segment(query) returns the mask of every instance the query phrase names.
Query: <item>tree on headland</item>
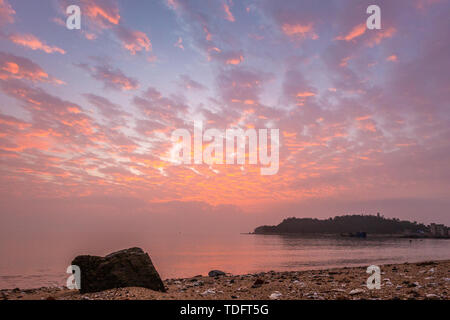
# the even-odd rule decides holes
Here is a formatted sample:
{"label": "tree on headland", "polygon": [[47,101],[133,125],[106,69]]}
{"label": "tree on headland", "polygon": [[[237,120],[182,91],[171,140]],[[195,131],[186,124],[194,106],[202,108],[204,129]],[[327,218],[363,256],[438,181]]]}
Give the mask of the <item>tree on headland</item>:
{"label": "tree on headland", "polygon": [[413,232],[428,231],[428,227],[423,224],[417,224],[417,221],[412,222],[395,218],[390,219],[377,215],[364,215],[346,215],[322,220],[314,218],[299,218],[291,217],[284,220],[276,226],[263,226],[257,227],[253,232],[257,234],[272,233],[293,233],[302,234],[325,233],[351,233],[361,231],[373,234],[398,234],[406,231]]}

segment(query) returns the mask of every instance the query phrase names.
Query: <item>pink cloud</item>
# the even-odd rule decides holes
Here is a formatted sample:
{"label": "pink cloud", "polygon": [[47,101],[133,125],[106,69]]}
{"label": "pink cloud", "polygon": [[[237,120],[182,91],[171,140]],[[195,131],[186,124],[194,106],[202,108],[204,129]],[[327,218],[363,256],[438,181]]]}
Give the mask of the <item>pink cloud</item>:
{"label": "pink cloud", "polygon": [[72,140],[74,144],[70,147],[77,148],[92,144],[90,137],[95,133],[95,126],[91,118],[84,113],[82,107],[74,103],[49,94],[45,90],[27,85],[23,82],[18,80],[4,80],[0,82],[0,89],[7,95],[20,101],[25,109],[30,113],[33,125],[33,136],[45,138],[48,137],[48,141],[38,139],[38,142],[46,142],[46,150],[53,144],[53,139],[64,141]]}
{"label": "pink cloud", "polygon": [[91,40],[92,41],[97,39],[97,35],[93,33],[86,31],[84,31],[83,34],[87,40]]}
{"label": "pink cloud", "polygon": [[297,24],[290,24],[286,23],[282,25],[282,29],[283,33],[289,36],[294,37],[305,38],[307,37],[313,39],[313,40],[318,39],[318,35],[314,32],[313,25],[314,24],[310,23],[305,25]]}
{"label": "pink cloud", "polygon": [[241,64],[244,60],[244,56],[242,52],[240,51],[223,51],[216,47],[210,47],[208,50],[208,60],[218,61],[224,64],[229,65],[237,65]]}
{"label": "pink cloud", "polygon": [[9,79],[25,79],[30,80],[36,82],[51,82],[57,84],[63,84],[64,82],[50,76],[39,66],[30,60],[29,59],[2,52],[0,52],[0,79],[4,80]]}
{"label": "pink cloud", "polygon": [[[229,122],[230,121],[239,121],[243,113],[258,108],[258,115],[253,112],[244,114],[244,118],[248,120],[253,119],[260,115],[268,116],[266,115],[264,107],[260,105],[260,95],[262,92],[265,84],[270,81],[272,75],[268,73],[263,72],[246,67],[243,67],[236,68],[230,68],[221,72],[217,79],[217,87],[218,85],[221,100],[219,104],[226,106],[226,110],[227,116],[222,118],[214,116],[215,121]],[[235,110],[236,114],[230,113],[231,109]]]}
{"label": "pink cloud", "polygon": [[398,59],[397,55],[393,54],[386,58],[386,61],[393,62],[397,62],[398,60]]}
{"label": "pink cloud", "polygon": [[119,39],[122,43],[123,47],[127,50],[134,56],[137,52],[144,51],[151,51],[152,47],[151,43],[149,39],[145,33],[140,31],[135,30],[131,30],[122,26],[118,26],[115,30],[115,33]]}
{"label": "pink cloud", "polygon": [[140,96],[134,97],[133,102],[140,110],[146,116],[151,119],[158,119],[163,122],[174,125],[176,122],[179,126],[183,122],[179,116],[184,113],[188,110],[188,106],[186,105],[176,97],[166,97],[162,95],[159,91],[152,87],[150,87]]}
{"label": "pink cloud", "polygon": [[168,6],[176,10],[177,8],[178,10],[179,5],[178,0],[166,0]]}
{"label": "pink cloud", "polygon": [[317,95],[317,90],[306,81],[303,76],[299,71],[291,70],[286,73],[283,85],[283,99],[287,104],[293,103],[298,106],[304,105],[305,101],[309,100]]}
{"label": "pink cloud", "polygon": [[184,89],[189,89],[202,90],[206,89],[206,87],[200,83],[192,79],[187,75],[184,74],[180,76],[180,83],[181,87],[186,88]]}
{"label": "pink cloud", "polygon": [[119,125],[125,125],[126,121],[124,120],[131,115],[123,110],[120,106],[101,96],[94,94],[85,94],[84,96],[88,101],[91,104],[95,106],[103,117]]}
{"label": "pink cloud", "polygon": [[55,53],[66,54],[65,50],[55,46],[50,46],[45,43],[35,36],[31,34],[12,34],[8,36],[9,40],[18,45],[28,48],[32,50],[40,50],[50,54]]}
{"label": "pink cloud", "polygon": [[416,0],[415,2],[415,6],[416,8],[421,10],[429,6],[433,6],[431,5],[441,2],[441,0]]}
{"label": "pink cloud", "polygon": [[110,0],[82,0],[83,8],[83,12],[89,19],[102,28],[109,28],[115,25],[119,24],[121,17],[119,13],[119,9],[116,1]]}
{"label": "pink cloud", "polygon": [[52,19],[52,23],[53,22],[58,25],[62,27],[66,27],[66,22],[62,19],[58,17],[56,17]]}
{"label": "pink cloud", "polygon": [[371,47],[372,47],[381,43],[382,40],[385,39],[392,38],[396,33],[396,29],[393,27],[388,27],[390,28],[383,29],[376,32],[375,35],[368,40],[368,46]]}
{"label": "pink cloud", "polygon": [[297,95],[295,96],[302,98],[308,97],[312,97],[316,95],[315,93],[307,91],[302,92],[297,93]]}
{"label": "pink cloud", "polygon": [[14,16],[16,12],[8,2],[7,0],[0,0],[0,25],[2,25],[15,22],[14,21]]}
{"label": "pink cloud", "polygon": [[340,36],[336,37],[336,40],[341,40],[350,41],[355,39],[361,36],[365,33],[366,29],[366,25],[365,22],[354,27],[350,32],[343,36]]}
{"label": "pink cloud", "polygon": [[231,11],[230,6],[226,3],[224,3],[223,6],[223,8],[225,12],[226,16],[225,15],[226,20],[230,21],[231,22],[235,22],[235,19]]}
{"label": "pink cloud", "polygon": [[108,64],[104,63],[104,64],[97,66],[90,66],[86,64],[79,64],[78,66],[87,71],[88,71],[91,76],[97,80],[103,82],[106,88],[119,89],[125,91],[134,90],[139,88],[139,84],[137,80],[133,78],[126,76],[120,69],[114,68]]}
{"label": "pink cloud", "polygon": [[206,26],[205,27],[204,25],[203,30],[205,34],[205,38],[207,41],[211,41],[212,39],[212,34],[211,34]]}
{"label": "pink cloud", "polygon": [[155,55],[150,55],[146,60],[151,63],[154,63],[158,61],[158,57]]}
{"label": "pink cloud", "polygon": [[176,43],[175,42],[174,46],[179,48],[183,50],[184,50],[183,39],[180,37],[178,37],[178,39]]}
{"label": "pink cloud", "polygon": [[239,57],[233,57],[226,60],[226,64],[237,65],[241,63],[244,59],[245,58],[241,55],[237,56]]}

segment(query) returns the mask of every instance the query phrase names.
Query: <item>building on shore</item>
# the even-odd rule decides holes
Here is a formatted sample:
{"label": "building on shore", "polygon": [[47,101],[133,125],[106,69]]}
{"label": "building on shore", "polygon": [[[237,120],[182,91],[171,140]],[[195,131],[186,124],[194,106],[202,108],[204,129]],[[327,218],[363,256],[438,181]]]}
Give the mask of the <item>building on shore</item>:
{"label": "building on shore", "polygon": [[438,224],[432,223],[430,225],[430,234],[435,237],[448,237],[449,235],[449,228],[442,224]]}

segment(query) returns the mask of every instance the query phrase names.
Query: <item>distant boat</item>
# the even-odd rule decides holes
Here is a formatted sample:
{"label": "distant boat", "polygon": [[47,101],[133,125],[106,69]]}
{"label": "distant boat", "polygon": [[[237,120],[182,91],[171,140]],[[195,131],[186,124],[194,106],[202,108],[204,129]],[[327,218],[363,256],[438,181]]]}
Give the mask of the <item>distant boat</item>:
{"label": "distant boat", "polygon": [[354,233],[341,233],[341,236],[344,237],[352,237],[361,238],[365,238],[367,237],[367,233],[365,232],[358,232]]}

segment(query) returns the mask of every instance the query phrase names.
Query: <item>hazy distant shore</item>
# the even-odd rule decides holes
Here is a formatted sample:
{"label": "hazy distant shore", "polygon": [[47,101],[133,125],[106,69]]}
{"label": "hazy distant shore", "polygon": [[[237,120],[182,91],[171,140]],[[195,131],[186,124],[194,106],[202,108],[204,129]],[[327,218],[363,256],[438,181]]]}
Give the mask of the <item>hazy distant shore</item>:
{"label": "hazy distant shore", "polygon": [[[329,238],[345,238],[350,237],[346,234],[332,233],[303,233],[281,232],[271,232],[261,233],[249,232],[244,234],[260,236],[269,235],[288,236],[306,238],[328,237]],[[446,236],[433,236],[427,235],[405,234],[368,234],[366,238],[379,239],[387,238],[400,239],[431,239],[446,240],[450,240],[450,237]]]}
{"label": "hazy distant shore", "polygon": [[365,214],[336,216],[333,218],[324,219],[308,218],[287,218],[277,225],[265,225],[255,228],[253,234],[262,234],[269,235],[277,234],[281,235],[292,234],[304,235],[311,234],[331,234],[361,238],[365,238],[369,235],[373,237],[419,238],[437,238],[450,239],[450,229],[444,225],[432,223],[428,226],[422,223],[413,222],[396,218],[386,218],[378,212],[377,215],[363,215]]}
{"label": "hazy distant shore", "polygon": [[349,267],[320,270],[277,272],[273,271],[243,275],[230,275],[218,277],[211,277],[199,276],[191,278],[169,279],[164,280],[164,284],[168,290],[164,293],[158,292],[143,288],[124,288],[108,290],[95,293],[83,294],[63,288],[51,288],[0,290],[0,299],[19,300],[120,300],[134,299],[179,300],[228,299],[258,300],[277,299],[303,300],[308,299],[321,300],[366,299],[388,300],[395,299],[435,299],[448,300],[450,296],[450,260],[413,263],[393,264],[380,265],[381,271],[381,289],[367,290],[366,282],[369,275],[365,272],[367,267]]}

